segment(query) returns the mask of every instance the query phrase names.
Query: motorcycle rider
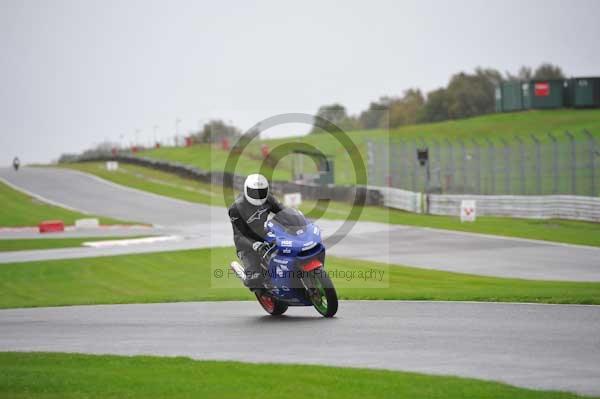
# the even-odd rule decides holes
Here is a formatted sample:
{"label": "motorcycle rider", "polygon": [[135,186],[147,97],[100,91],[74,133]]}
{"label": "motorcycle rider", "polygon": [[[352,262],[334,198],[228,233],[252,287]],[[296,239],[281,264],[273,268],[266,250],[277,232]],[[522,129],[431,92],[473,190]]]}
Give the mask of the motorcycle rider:
{"label": "motorcycle rider", "polygon": [[13,167],[15,171],[18,171],[20,164],[20,160],[16,155],[15,158],[13,160]]}
{"label": "motorcycle rider", "polygon": [[269,184],[266,178],[260,174],[251,174],[244,181],[244,192],[239,194],[234,203],[229,207],[228,211],[233,230],[235,244],[238,257],[244,266],[246,278],[243,283],[252,290],[261,288],[265,277],[260,264],[268,245],[265,241],[265,223],[270,213],[277,213],[285,209],[269,191]]}

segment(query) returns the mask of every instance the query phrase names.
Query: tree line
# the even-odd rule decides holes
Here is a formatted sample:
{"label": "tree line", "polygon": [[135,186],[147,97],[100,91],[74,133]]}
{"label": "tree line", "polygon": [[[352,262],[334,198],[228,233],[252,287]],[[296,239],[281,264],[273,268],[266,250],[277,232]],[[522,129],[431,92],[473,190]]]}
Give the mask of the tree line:
{"label": "tree line", "polygon": [[[317,115],[335,124],[345,131],[364,129],[391,128],[420,123],[435,122],[476,116],[494,112],[495,106],[495,87],[503,82],[525,80],[565,79],[565,75],[560,67],[549,63],[545,63],[534,69],[523,65],[515,75],[509,72],[501,73],[497,70],[489,68],[476,68],[473,73],[461,72],[453,75],[446,86],[429,92],[425,94],[419,89],[412,88],[407,90],[400,96],[384,96],[370,103],[367,109],[356,115],[350,115],[342,104],[334,103],[319,107]],[[190,133],[189,137],[193,143],[213,143],[220,142],[224,139],[230,139],[232,143],[241,137],[241,130],[232,124],[219,119],[211,119],[200,130]],[[73,162],[83,157],[110,153],[113,148],[121,148],[118,143],[105,142],[97,145],[81,154],[62,154],[58,162]],[[322,133],[321,129],[314,127],[310,133]]]}
{"label": "tree line", "polygon": [[[471,117],[491,113],[495,111],[495,88],[503,82],[521,80],[535,80],[564,79],[565,75],[560,67],[549,63],[544,63],[535,69],[523,65],[515,75],[509,72],[502,73],[495,69],[477,67],[473,73],[460,72],[452,76],[446,86],[431,91],[425,94],[419,89],[413,88],[407,90],[400,96],[384,96],[370,103],[367,109],[356,115],[349,115],[346,109],[342,104],[336,103],[321,106],[317,111],[317,115],[335,124],[345,131],[363,129],[394,128],[406,125],[441,121]],[[315,126],[310,133],[322,133],[322,130]]]}

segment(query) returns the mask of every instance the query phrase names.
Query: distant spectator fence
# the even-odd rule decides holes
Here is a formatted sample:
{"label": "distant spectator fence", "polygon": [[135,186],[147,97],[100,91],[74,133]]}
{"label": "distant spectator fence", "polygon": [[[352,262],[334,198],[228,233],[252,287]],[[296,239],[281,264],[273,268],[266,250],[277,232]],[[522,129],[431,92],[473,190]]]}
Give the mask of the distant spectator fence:
{"label": "distant spectator fence", "polygon": [[[367,151],[369,182],[371,186],[386,186],[416,192],[439,194],[514,195],[553,195],[564,194],[597,197],[600,189],[600,149],[596,138],[587,130],[578,133],[544,134],[515,135],[511,138],[502,138],[495,140],[487,138],[454,138],[409,140],[383,139],[367,141]],[[428,163],[422,166],[417,158],[417,149],[428,149]]]}
{"label": "distant spectator fence", "polygon": [[[577,135],[567,132],[562,135],[530,135],[528,139],[518,135],[513,141],[503,140],[501,146],[490,140],[472,140],[468,147],[465,140],[446,140],[446,147],[433,140],[388,142],[384,141],[367,141],[369,185],[365,187],[351,186],[318,186],[279,181],[273,182],[273,190],[279,194],[301,191],[303,198],[312,200],[325,199],[347,202],[362,198],[366,205],[380,205],[416,213],[459,216],[460,202],[465,199],[476,200],[478,216],[504,216],[540,219],[557,218],[600,222],[600,202],[598,187],[600,156],[595,138],[587,131]],[[112,160],[141,165],[214,184],[232,186],[241,190],[244,177],[221,172],[210,172],[182,164],[122,154],[95,155],[77,159],[83,161],[103,161]],[[417,158],[417,148],[429,148],[429,165],[421,165]]]}

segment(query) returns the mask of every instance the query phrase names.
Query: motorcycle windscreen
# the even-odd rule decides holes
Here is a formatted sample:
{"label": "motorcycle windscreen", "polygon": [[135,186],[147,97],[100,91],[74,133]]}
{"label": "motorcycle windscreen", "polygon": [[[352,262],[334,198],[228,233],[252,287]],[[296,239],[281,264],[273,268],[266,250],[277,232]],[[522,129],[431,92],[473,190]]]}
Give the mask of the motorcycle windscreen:
{"label": "motorcycle windscreen", "polygon": [[306,228],[309,222],[298,210],[291,208],[286,208],[278,213],[273,217],[272,221],[283,227],[286,232],[291,233],[296,233],[297,230]]}

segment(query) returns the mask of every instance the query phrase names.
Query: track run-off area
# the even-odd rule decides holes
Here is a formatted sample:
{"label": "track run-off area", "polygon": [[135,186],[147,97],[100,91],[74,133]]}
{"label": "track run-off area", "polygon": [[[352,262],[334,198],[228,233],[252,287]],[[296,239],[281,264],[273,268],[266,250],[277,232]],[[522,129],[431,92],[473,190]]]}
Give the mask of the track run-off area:
{"label": "track run-off area", "polygon": [[[586,394],[600,394],[600,307],[577,305],[545,305],[484,303],[386,301],[343,301],[337,317],[331,320],[322,319],[310,308],[290,308],[287,316],[280,318],[264,316],[259,306],[252,302],[199,302],[164,304],[112,305],[0,310],[0,351],[48,351],[117,354],[146,354],[243,361],[320,364],[388,369],[463,376],[500,381],[523,387],[571,391]],[[359,221],[349,234],[327,251],[331,254],[356,259],[491,276],[568,281],[600,281],[600,249],[588,247]],[[178,240],[122,247],[57,249],[0,253],[0,263],[26,262],[33,260],[77,258],[232,245],[231,227],[224,209],[172,199],[120,186],[80,172],[53,168],[24,168],[17,173],[0,168],[0,178],[11,186],[44,200],[82,212],[152,225],[147,234],[176,235]],[[341,222],[320,220],[325,236],[335,234]]]}

